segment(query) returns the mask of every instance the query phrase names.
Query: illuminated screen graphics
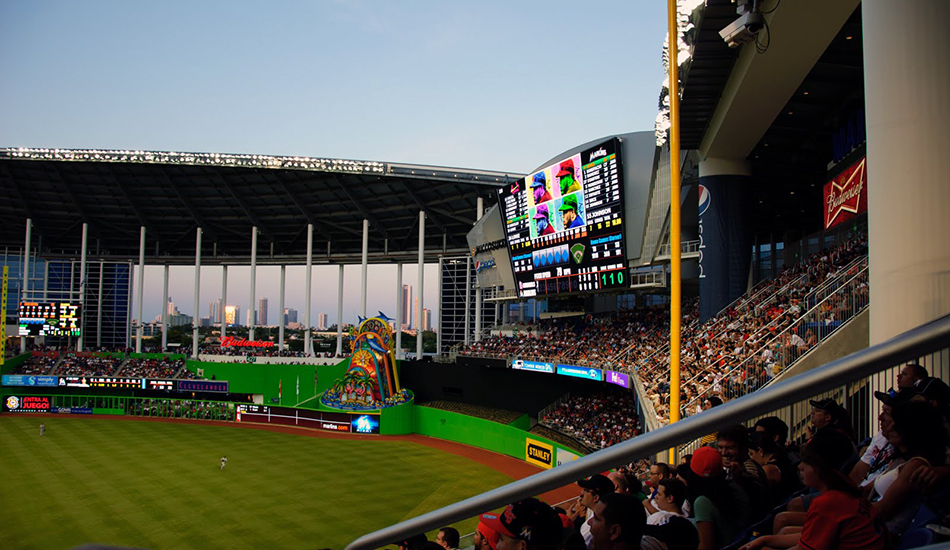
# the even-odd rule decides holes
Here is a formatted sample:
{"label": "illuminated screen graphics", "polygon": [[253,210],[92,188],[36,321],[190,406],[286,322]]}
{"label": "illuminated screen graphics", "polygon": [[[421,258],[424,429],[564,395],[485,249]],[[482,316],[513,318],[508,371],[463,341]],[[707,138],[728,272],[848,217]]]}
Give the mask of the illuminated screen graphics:
{"label": "illuminated screen graphics", "polygon": [[80,336],[81,326],[80,305],[64,302],[21,302],[19,306],[19,336]]}
{"label": "illuminated screen graphics", "polygon": [[623,230],[623,186],[619,140],[613,139],[561,160],[499,190],[499,198],[519,297],[605,290],[628,286]]}

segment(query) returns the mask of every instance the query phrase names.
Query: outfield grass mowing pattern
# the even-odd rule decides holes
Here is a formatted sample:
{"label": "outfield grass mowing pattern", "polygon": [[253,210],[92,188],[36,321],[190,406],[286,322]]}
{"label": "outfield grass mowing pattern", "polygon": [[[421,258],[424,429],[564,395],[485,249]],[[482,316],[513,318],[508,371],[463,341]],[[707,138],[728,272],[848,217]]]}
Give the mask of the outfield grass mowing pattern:
{"label": "outfield grass mowing pattern", "polygon": [[[200,425],[93,418],[32,417],[2,415],[0,421],[2,527],[0,531],[0,549],[58,550],[93,542],[153,549],[201,549],[224,548],[297,549],[330,547],[339,550],[360,535],[424,513],[512,481],[510,477],[459,456],[410,442],[316,438],[220,425]],[[473,531],[475,519],[456,525],[462,533]],[[41,421],[47,425],[46,435],[40,438],[38,428]],[[220,456],[228,455],[227,467],[220,471]]]}

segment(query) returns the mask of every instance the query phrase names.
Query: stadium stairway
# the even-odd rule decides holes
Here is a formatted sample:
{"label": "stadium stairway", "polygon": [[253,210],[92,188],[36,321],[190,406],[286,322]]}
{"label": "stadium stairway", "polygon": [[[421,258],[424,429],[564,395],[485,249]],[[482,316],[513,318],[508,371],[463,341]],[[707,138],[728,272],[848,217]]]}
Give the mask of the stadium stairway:
{"label": "stadium stairway", "polygon": [[869,343],[869,307],[856,315],[828,337],[821,341],[798,360],[780,373],[770,384],[777,383],[868,347]]}

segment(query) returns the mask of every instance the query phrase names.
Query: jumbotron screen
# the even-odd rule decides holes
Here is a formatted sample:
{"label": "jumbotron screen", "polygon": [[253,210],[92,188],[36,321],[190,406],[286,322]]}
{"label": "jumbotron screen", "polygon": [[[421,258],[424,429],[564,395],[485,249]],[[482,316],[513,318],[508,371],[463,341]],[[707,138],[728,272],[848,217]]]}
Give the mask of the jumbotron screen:
{"label": "jumbotron screen", "polygon": [[629,286],[624,243],[623,210],[623,184],[619,140],[615,138],[557,162],[499,190],[499,199],[519,297],[597,291]]}
{"label": "jumbotron screen", "polygon": [[81,313],[79,304],[63,302],[20,302],[19,307],[19,336],[81,336]]}

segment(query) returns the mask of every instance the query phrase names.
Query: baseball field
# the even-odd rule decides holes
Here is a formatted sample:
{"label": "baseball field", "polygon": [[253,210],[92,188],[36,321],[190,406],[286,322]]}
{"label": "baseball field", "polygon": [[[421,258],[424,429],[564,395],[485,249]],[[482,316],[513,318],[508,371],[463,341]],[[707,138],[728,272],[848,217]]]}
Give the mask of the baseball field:
{"label": "baseball field", "polygon": [[[116,418],[0,415],[0,504],[4,526],[0,530],[0,548],[57,550],[93,543],[153,549],[267,548],[278,549],[342,548],[356,537],[509,482],[512,478],[493,468],[452,453],[416,443],[378,437],[328,438],[204,423],[158,422]],[[464,534],[474,530],[475,519],[455,525]],[[46,425],[45,435],[38,434],[41,421]],[[227,456],[226,468],[221,469],[221,456]]]}

